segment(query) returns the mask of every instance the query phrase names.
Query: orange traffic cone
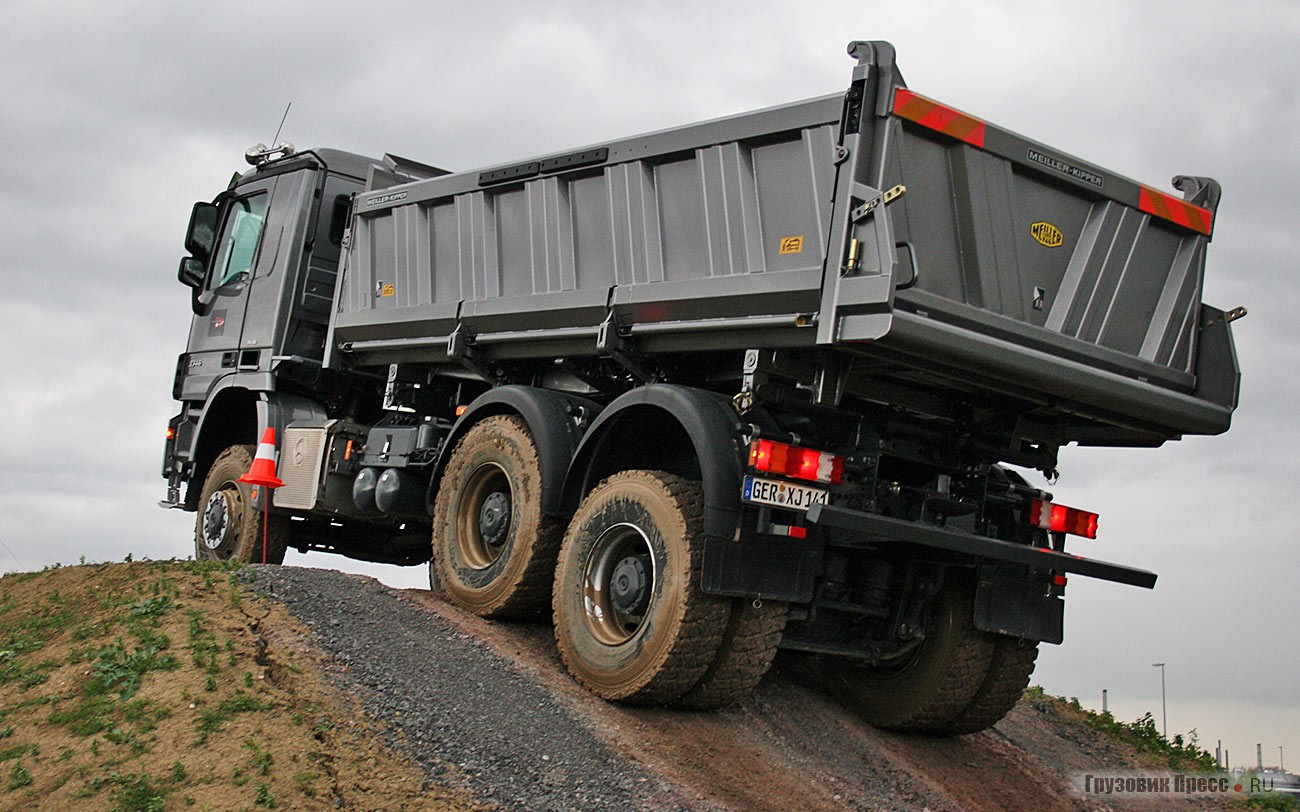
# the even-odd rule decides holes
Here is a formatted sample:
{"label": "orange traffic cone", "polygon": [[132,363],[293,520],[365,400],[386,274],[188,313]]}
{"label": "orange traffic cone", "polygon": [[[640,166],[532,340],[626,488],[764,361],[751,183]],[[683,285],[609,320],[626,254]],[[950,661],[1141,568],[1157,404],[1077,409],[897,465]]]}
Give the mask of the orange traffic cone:
{"label": "orange traffic cone", "polygon": [[276,475],[275,448],[275,429],[267,426],[264,433],[249,471],[239,478],[239,482],[271,488],[278,488],[284,484]]}

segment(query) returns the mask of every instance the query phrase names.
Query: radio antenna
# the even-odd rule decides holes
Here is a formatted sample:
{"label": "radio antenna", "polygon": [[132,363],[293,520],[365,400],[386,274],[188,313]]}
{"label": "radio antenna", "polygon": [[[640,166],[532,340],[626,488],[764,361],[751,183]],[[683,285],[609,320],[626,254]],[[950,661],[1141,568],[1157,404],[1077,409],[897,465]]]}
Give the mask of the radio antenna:
{"label": "radio antenna", "polygon": [[289,102],[287,105],[281,121],[275,135],[271,141],[272,146],[277,144],[282,130],[293,102]]}

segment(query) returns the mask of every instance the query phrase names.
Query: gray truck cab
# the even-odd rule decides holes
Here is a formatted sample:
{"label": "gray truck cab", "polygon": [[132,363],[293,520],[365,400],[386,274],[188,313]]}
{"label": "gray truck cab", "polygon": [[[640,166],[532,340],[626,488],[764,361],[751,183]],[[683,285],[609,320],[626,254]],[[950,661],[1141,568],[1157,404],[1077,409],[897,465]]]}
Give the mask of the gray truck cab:
{"label": "gray truck cab", "polygon": [[179,481],[201,476],[213,453],[234,442],[255,442],[256,413],[267,406],[267,394],[286,388],[285,381],[318,371],[323,356],[351,198],[363,188],[372,167],[382,167],[382,161],[328,148],[298,152],[284,143],[274,150],[253,148],[247,155],[255,170],[236,177],[213,201],[194,203],[185,242],[189,255],[181,260],[177,278],[192,290],[193,319],[186,350],[178,359],[173,395],[183,406],[170,427],[163,471],[170,484],[167,502],[180,508]]}

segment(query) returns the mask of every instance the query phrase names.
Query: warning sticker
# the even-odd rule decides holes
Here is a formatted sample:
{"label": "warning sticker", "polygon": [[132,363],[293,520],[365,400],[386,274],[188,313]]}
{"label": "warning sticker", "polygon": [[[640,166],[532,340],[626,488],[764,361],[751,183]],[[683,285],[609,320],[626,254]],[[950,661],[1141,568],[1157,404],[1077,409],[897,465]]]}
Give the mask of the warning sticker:
{"label": "warning sticker", "polygon": [[787,236],[780,239],[779,254],[788,254],[801,253],[803,249],[804,236]]}
{"label": "warning sticker", "polygon": [[381,297],[391,297],[395,295],[395,285],[390,283],[382,284],[381,291]]}

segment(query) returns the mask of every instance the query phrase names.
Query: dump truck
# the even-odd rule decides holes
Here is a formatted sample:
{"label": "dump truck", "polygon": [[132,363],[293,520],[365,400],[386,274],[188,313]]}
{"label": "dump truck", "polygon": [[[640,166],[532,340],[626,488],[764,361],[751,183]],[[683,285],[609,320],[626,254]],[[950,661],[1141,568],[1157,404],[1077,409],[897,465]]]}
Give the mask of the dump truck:
{"label": "dump truck", "polygon": [[[402,565],[428,565],[432,590],[488,618],[551,617],[562,662],[580,683],[607,700],[708,710],[743,700],[781,649],[878,727],[941,734],[978,732],[1004,716],[1026,685],[1041,643],[1060,644],[1069,575],[1152,588],[1154,573],[1067,552],[1066,538],[1095,538],[1098,514],[1061,503],[1023,475],[1038,470],[1052,487],[1063,445],[1144,447],[1229,429],[1239,378],[1230,324],[1245,310],[1222,311],[1201,302],[1203,274],[1221,188],[1209,177],[1177,176],[1174,194],[1145,185],[915,92],[905,84],[888,42],[852,42],[855,65],[844,93],[457,173],[405,158],[258,144],[246,156],[253,168],[193,208],[177,277],[192,290],[192,331],[176,369],[163,472],[167,507],[196,512],[196,557],[279,564],[288,548]],[[241,482],[269,428],[281,487]]]}

